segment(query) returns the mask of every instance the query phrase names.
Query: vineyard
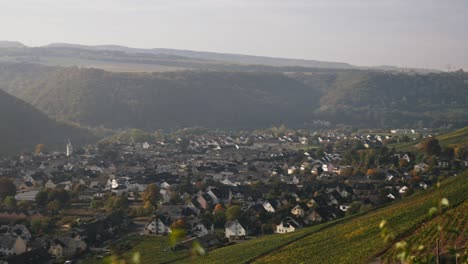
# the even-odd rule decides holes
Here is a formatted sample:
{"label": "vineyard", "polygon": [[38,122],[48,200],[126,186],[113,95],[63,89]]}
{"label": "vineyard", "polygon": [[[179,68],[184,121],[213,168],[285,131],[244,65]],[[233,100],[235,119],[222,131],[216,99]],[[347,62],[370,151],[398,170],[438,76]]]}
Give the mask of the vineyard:
{"label": "vineyard", "polygon": [[[437,241],[439,239],[440,249],[440,255],[452,255],[452,252],[456,249],[463,249],[464,246],[468,244],[468,233],[466,229],[466,226],[468,222],[468,201],[464,201],[462,204],[454,208],[426,223],[409,236],[410,237],[407,242],[413,245],[423,245],[425,249],[422,253],[424,255],[436,255]],[[392,248],[380,258],[386,261],[394,261],[398,253],[396,249]],[[443,228],[439,231],[439,227]]]}

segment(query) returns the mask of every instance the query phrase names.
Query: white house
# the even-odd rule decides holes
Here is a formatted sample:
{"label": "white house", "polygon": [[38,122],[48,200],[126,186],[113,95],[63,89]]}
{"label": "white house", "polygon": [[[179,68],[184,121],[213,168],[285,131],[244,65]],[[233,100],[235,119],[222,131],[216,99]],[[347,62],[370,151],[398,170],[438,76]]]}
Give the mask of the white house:
{"label": "white house", "polygon": [[209,231],[207,225],[202,223],[203,222],[200,222],[193,224],[192,229],[193,236],[194,235],[198,237],[204,236],[209,234],[213,228],[213,226],[209,227],[211,228]]}
{"label": "white house", "polygon": [[277,225],[276,229],[276,233],[285,233],[294,232],[297,228],[298,230],[301,226],[297,221],[290,217],[285,217],[287,218],[283,219],[279,225]]}
{"label": "white house", "polygon": [[399,191],[400,194],[403,194],[407,192],[409,188],[406,186],[404,186],[400,188]]}
{"label": "white house", "polygon": [[273,207],[269,201],[264,201],[262,205],[265,210],[266,211],[270,213],[274,213],[275,211],[274,207]]}
{"label": "white house", "polygon": [[19,193],[15,195],[15,199],[18,201],[35,201],[35,199],[39,191],[35,190],[31,190],[33,191],[30,191]]}
{"label": "white house", "polygon": [[246,231],[242,225],[236,220],[234,221],[230,221],[225,224],[225,237],[231,239],[240,239],[245,238],[246,234]]}
{"label": "white house", "polygon": [[170,233],[170,221],[168,217],[160,216],[158,216],[152,220],[148,223],[144,231],[148,234],[165,235],[169,233]]}

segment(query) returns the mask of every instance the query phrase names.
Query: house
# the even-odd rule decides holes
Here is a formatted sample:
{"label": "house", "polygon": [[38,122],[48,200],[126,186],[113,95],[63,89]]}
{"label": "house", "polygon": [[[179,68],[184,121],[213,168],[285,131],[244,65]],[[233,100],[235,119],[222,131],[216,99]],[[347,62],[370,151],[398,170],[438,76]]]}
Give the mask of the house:
{"label": "house", "polygon": [[299,205],[297,205],[291,209],[291,214],[292,214],[297,217],[302,217],[304,216],[304,212],[303,208]]}
{"label": "house", "polygon": [[195,222],[191,223],[191,231],[194,236],[199,237],[207,235],[211,233],[212,233],[214,227],[208,223],[204,221],[193,221]]}
{"label": "house", "polygon": [[443,168],[448,168],[450,164],[449,159],[446,159],[442,158],[438,160],[438,167]]}
{"label": "house", "polygon": [[406,186],[404,186],[400,188],[399,191],[400,194],[403,194],[407,192],[409,188]]}
{"label": "house", "polygon": [[32,238],[31,234],[25,225],[19,224],[17,224],[13,226],[7,225],[2,225],[0,228],[0,235],[5,235],[9,234],[15,236],[19,236],[27,242],[28,241]]}
{"label": "house", "polygon": [[281,221],[279,225],[277,225],[276,229],[276,233],[285,233],[294,232],[295,230],[300,228],[301,226],[297,221],[290,217],[287,217]]}
{"label": "house", "polygon": [[305,218],[305,221],[308,222],[316,222],[314,223],[322,222],[323,220],[323,218],[316,210],[312,209],[312,210],[308,212]]}
{"label": "house", "polygon": [[49,245],[48,252],[57,259],[65,257],[70,257],[76,254],[83,252],[87,248],[87,244],[83,241],[79,235],[72,237],[59,237],[52,240]]}
{"label": "house", "polygon": [[16,194],[15,197],[16,200],[19,201],[35,201],[35,199],[39,191],[35,190],[30,190],[32,191],[28,191]]}
{"label": "house", "polygon": [[0,253],[4,255],[18,255],[23,253],[26,252],[27,248],[26,241],[20,236],[15,236],[11,234],[7,234],[5,235],[1,235],[0,238]]}
{"label": "house", "polygon": [[246,235],[246,231],[244,227],[236,220],[234,221],[230,221],[225,224],[225,237],[229,239],[244,239]]}
{"label": "house", "polygon": [[414,166],[414,171],[419,172],[423,171],[429,166],[426,163],[422,162]]}
{"label": "house", "polygon": [[408,154],[409,153],[405,153],[401,158],[407,161],[407,162],[411,162],[411,160]]}
{"label": "house", "polygon": [[269,201],[266,201],[262,203],[263,207],[265,210],[266,211],[270,213],[274,213],[275,211],[275,209]]}
{"label": "house", "polygon": [[166,235],[171,232],[170,231],[170,226],[172,222],[168,216],[160,215],[161,216],[157,216],[150,221],[145,228],[145,233],[148,234],[162,235]]}

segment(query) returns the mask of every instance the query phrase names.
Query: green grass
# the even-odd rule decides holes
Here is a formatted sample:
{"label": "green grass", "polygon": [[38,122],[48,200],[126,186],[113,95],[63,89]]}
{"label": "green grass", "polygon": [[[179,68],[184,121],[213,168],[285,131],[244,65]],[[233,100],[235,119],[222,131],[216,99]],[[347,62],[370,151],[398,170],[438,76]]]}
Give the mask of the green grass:
{"label": "green grass", "polygon": [[[453,147],[458,146],[468,146],[468,127],[464,127],[464,128],[445,134],[440,135],[436,137],[439,141],[440,145]],[[389,147],[393,147],[400,151],[413,151],[417,150],[416,145],[422,141],[420,139],[416,140],[407,142],[392,144],[390,144]]]}
{"label": "green grass", "polygon": [[240,244],[211,251],[207,256],[199,257],[195,260],[189,259],[181,260],[175,263],[304,263],[367,263],[391,246],[391,244],[385,244],[380,236],[380,231],[378,226],[382,219],[386,219],[396,231],[400,237],[410,233],[421,223],[428,220],[427,212],[440,197],[447,197],[453,205],[465,201],[468,195],[468,172],[462,175],[453,177],[446,180],[437,192],[433,189],[417,193],[392,205],[347,219],[335,224],[329,223],[304,229],[296,233],[281,235],[267,236]]}
{"label": "green grass", "polygon": [[[171,251],[170,248],[168,237],[164,236],[148,236],[132,235],[119,242],[120,244],[127,243],[133,246],[131,249],[123,253],[118,259],[125,259],[129,263],[133,263],[132,260],[136,253],[140,254],[141,263],[162,263],[175,260],[182,257],[186,257],[188,253],[184,251]],[[83,264],[91,264],[112,263],[112,256],[108,256],[103,259],[97,259],[92,257],[84,261]]]}
{"label": "green grass", "polygon": [[468,126],[450,133],[438,136],[437,139],[439,140],[440,144],[448,146],[468,146]]}
{"label": "green grass", "polygon": [[[440,241],[440,251],[443,255],[449,253],[452,247],[462,248],[468,244],[468,233],[465,226],[468,224],[468,201],[465,200],[461,205],[459,205],[443,214],[426,223],[405,239],[410,245],[422,245],[426,248],[421,254],[426,255],[430,254],[435,255],[436,243],[438,238]],[[397,252],[395,248],[391,248],[382,255],[381,259],[387,261],[395,261],[396,259]],[[439,226],[442,227],[442,231],[438,231]]]}

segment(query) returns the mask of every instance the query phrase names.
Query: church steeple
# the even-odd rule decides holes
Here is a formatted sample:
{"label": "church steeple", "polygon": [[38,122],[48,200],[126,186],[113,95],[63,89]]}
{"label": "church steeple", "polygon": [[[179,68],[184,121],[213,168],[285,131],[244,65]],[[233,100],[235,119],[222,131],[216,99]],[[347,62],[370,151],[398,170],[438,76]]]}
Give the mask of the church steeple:
{"label": "church steeple", "polygon": [[69,157],[73,154],[73,147],[70,140],[68,140],[68,142],[66,146],[66,156]]}

